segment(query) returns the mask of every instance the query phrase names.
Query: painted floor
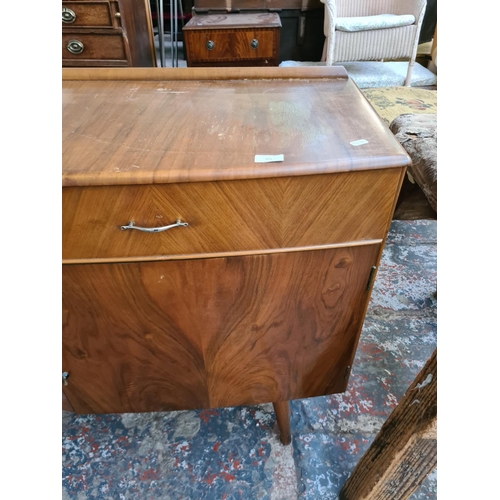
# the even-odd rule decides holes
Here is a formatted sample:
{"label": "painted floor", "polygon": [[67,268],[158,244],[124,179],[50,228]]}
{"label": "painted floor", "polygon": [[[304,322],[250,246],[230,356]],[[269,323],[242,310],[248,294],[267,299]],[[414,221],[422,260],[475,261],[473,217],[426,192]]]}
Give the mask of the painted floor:
{"label": "painted floor", "polygon": [[[177,500],[186,499],[229,500],[253,500],[336,499],[342,486],[380,428],[436,346],[437,315],[436,286],[436,220],[393,221],[373,291],[347,390],[344,394],[291,401],[292,444],[283,447],[277,438],[277,429],[272,405],[197,411],[111,415],[83,415],[63,414],[63,500],[145,499]],[[435,470],[412,496],[411,500],[435,500],[437,496],[437,474]]]}

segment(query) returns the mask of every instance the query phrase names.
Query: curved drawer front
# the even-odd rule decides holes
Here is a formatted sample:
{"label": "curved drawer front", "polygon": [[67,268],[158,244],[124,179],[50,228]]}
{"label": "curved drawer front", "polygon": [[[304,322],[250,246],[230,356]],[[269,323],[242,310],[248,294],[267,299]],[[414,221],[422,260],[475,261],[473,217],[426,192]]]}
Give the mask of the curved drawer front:
{"label": "curved drawer front", "polygon": [[[384,238],[401,178],[402,169],[393,168],[384,170],[295,177],[232,181],[147,185],[89,187],[63,187],[63,260],[95,259],[117,260],[158,258],[266,250],[334,244]],[[174,224],[178,219],[189,224],[150,234],[132,229],[120,230],[131,222],[137,227],[158,228]]]}

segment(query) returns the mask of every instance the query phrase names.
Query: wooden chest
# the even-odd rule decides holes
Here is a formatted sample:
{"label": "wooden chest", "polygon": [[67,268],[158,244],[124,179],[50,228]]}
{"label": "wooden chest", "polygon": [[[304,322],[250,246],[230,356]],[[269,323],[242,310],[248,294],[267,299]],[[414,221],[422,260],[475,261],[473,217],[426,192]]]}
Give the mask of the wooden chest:
{"label": "wooden chest", "polygon": [[129,66],[156,67],[156,55],[154,45],[149,0],[63,0],[62,5],[62,67],[89,66],[108,66],[112,67]]}
{"label": "wooden chest", "polygon": [[281,23],[279,15],[275,13],[253,13],[230,14],[223,13],[216,15],[196,15],[186,25],[183,30],[187,64],[189,66],[279,66],[279,39]]}
{"label": "wooden chest", "polygon": [[343,392],[346,388],[375,274],[409,158],[341,67],[306,67],[298,68],[63,69],[63,392],[76,412],[91,413],[159,411],[274,403],[286,443],[287,400]]}

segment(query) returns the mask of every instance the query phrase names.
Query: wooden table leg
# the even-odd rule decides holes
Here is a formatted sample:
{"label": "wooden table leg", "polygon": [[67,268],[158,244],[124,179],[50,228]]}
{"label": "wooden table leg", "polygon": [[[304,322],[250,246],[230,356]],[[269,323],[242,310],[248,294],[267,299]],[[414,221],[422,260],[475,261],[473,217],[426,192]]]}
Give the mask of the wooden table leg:
{"label": "wooden table leg", "polygon": [[291,440],[290,423],[290,416],[289,401],[281,401],[279,402],[274,402],[273,404],[280,433],[280,438],[281,442],[285,445],[290,444]]}
{"label": "wooden table leg", "polygon": [[425,478],[437,466],[437,350],[432,355],[383,426],[369,448],[365,453],[344,485],[339,495],[339,500],[405,500],[413,493]]}

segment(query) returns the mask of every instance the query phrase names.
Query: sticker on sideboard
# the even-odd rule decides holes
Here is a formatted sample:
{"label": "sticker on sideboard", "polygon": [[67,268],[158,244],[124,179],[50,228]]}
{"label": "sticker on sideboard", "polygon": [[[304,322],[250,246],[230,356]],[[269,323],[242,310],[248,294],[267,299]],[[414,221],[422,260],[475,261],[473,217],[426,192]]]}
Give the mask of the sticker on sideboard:
{"label": "sticker on sideboard", "polygon": [[368,141],[364,139],[360,139],[355,141],[350,142],[350,144],[354,146],[358,146],[363,145],[368,143],[370,141]]}
{"label": "sticker on sideboard", "polygon": [[284,161],[284,157],[283,153],[278,155],[255,155],[255,163],[260,163],[279,162]]}

